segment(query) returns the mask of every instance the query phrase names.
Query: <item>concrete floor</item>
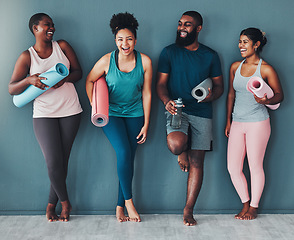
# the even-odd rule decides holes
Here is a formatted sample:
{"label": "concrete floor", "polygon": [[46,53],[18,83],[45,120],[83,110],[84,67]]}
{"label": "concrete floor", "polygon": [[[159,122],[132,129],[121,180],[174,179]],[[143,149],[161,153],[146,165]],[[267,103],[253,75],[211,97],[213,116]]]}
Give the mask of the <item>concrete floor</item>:
{"label": "concrete floor", "polygon": [[111,215],[77,215],[71,216],[71,220],[66,223],[60,222],[48,223],[45,216],[0,216],[0,239],[3,240],[50,240],[54,239],[73,240],[84,240],[101,239],[105,240],[124,239],[130,240],[134,239],[139,240],[149,240],[153,239],[160,240],[175,240],[179,239],[184,240],[208,240],[212,239],[231,240],[235,239],[240,240],[246,239],[257,240],[290,240],[294,240],[294,214],[260,214],[257,219],[250,221],[235,220],[233,216],[228,214],[210,215],[197,215],[196,218],[198,222],[198,226],[188,227],[183,225],[181,215],[173,214],[161,214],[157,215],[151,214],[141,215],[142,223],[135,223],[131,222],[121,223],[117,222],[115,216]]}

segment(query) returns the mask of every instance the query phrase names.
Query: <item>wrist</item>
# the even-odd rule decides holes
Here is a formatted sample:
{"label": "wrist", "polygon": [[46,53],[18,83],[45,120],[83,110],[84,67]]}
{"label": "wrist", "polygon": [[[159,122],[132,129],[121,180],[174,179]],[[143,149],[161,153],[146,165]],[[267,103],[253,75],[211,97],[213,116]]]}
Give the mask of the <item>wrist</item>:
{"label": "wrist", "polygon": [[163,101],[164,106],[168,105],[166,104],[171,100],[169,99],[165,100],[167,101]]}

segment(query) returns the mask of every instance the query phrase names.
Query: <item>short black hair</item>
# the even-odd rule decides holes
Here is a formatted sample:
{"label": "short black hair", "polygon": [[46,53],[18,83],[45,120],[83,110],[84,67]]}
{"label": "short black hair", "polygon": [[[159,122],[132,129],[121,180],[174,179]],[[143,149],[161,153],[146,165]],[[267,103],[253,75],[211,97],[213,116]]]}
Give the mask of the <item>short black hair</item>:
{"label": "short black hair", "polygon": [[115,14],[113,15],[110,21],[110,27],[112,31],[112,32],[116,37],[117,32],[122,29],[127,29],[131,31],[134,35],[135,38],[137,38],[136,30],[137,30],[139,25],[135,17],[131,14],[127,12],[123,13],[121,13]]}
{"label": "short black hair", "polygon": [[258,54],[261,52],[264,46],[267,42],[267,38],[265,37],[265,33],[263,33],[260,29],[252,27],[245,29],[241,31],[240,36],[243,35],[247,36],[252,41],[254,45],[257,41],[260,41],[260,45],[256,50]]}
{"label": "short black hair", "polygon": [[186,15],[192,17],[196,22],[199,27],[199,25],[202,26],[203,24],[203,19],[201,15],[201,14],[196,11],[187,11],[181,15]]}
{"label": "short black hair", "polygon": [[50,16],[44,13],[38,13],[36,14],[35,14],[30,18],[29,23],[29,28],[30,30],[34,35],[33,31],[33,27],[34,25],[38,25],[39,23],[39,21],[41,21],[43,17],[49,17],[51,20]]}

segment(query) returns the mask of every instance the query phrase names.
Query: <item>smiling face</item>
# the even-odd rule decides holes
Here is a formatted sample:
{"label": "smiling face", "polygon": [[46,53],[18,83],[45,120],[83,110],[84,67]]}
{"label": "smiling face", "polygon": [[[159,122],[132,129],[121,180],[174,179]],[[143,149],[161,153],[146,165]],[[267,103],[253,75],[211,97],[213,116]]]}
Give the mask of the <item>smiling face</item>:
{"label": "smiling face", "polygon": [[55,30],[54,24],[51,18],[44,16],[39,22],[39,24],[33,26],[34,34],[36,37],[40,37],[44,39],[46,41],[52,41]]}
{"label": "smiling face", "polygon": [[193,17],[187,15],[183,15],[179,21],[178,23],[177,34],[176,43],[181,46],[187,46],[193,44],[196,39],[198,35],[198,34],[201,30],[202,26],[197,24]]}
{"label": "smiling face", "polygon": [[260,42],[258,41],[257,43],[253,44],[253,41],[250,39],[245,35],[241,35],[239,41],[239,46],[238,44],[241,54],[241,55],[243,58],[252,56],[252,55],[256,54],[256,50],[259,46]]}
{"label": "smiling face", "polygon": [[135,47],[136,43],[136,39],[133,33],[128,29],[122,29],[118,31],[115,37],[115,41],[119,51],[124,55],[129,55],[134,52],[133,51]]}

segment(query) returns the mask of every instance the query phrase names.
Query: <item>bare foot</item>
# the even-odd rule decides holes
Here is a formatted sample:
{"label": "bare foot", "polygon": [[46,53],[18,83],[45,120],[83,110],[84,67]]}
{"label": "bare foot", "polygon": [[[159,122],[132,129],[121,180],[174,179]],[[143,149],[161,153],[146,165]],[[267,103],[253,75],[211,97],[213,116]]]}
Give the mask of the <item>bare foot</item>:
{"label": "bare foot", "polygon": [[189,226],[195,226],[197,223],[198,222],[194,219],[193,214],[193,209],[190,209],[184,208],[183,221],[184,225]]}
{"label": "bare foot", "polygon": [[49,203],[48,204],[46,210],[46,216],[48,221],[50,222],[54,222],[59,220],[59,219],[55,211],[56,205]]}
{"label": "bare foot", "polygon": [[188,156],[187,152],[183,152],[182,154],[178,155],[178,163],[182,171],[187,172],[189,171],[189,163]]}
{"label": "bare foot", "polygon": [[129,217],[125,216],[124,211],[124,207],[118,206],[116,208],[116,217],[119,222],[124,222],[129,221]]}
{"label": "bare foot", "polygon": [[59,220],[64,222],[68,222],[70,217],[70,215],[69,215],[72,209],[70,202],[68,200],[66,201],[61,202],[62,208],[62,209]]}
{"label": "bare foot", "polygon": [[247,211],[245,215],[244,215],[239,219],[244,220],[252,220],[256,218],[257,218],[257,212],[258,208],[255,208],[250,206],[249,210]]}
{"label": "bare foot", "polygon": [[243,204],[243,208],[236,216],[235,214],[235,219],[242,219],[242,217],[246,214],[249,209],[250,205],[249,206],[249,201],[244,203]]}
{"label": "bare foot", "polygon": [[130,221],[137,222],[141,222],[141,219],[137,211],[136,210],[134,205],[132,199],[130,199],[125,201],[125,205],[128,213],[129,219]]}

